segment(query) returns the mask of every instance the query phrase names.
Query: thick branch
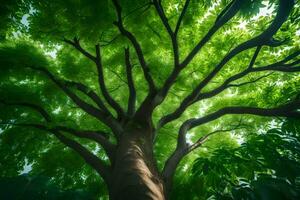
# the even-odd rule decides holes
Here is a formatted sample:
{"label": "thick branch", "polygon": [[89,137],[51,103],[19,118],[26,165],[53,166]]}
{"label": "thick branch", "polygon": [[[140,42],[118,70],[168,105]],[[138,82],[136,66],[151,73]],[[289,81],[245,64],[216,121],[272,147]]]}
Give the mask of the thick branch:
{"label": "thick branch", "polygon": [[[287,1],[281,0],[277,14],[275,18],[269,27],[262,33],[254,38],[247,41],[239,45],[223,58],[223,59],[209,75],[198,85],[189,98],[192,98],[197,95],[202,88],[206,86],[209,81],[223,68],[223,66],[235,56],[241,52],[254,47],[257,46],[257,49],[254,55],[254,59],[252,60],[255,60],[260,49],[262,45],[271,45],[273,35],[278,31],[281,26],[286,20],[294,5],[293,0],[289,0]],[[250,65],[251,67],[251,62]]]}
{"label": "thick branch", "polygon": [[156,91],[156,87],[154,82],[150,74],[150,71],[148,66],[145,60],[144,55],[142,51],[142,49],[139,43],[133,34],[124,28],[126,27],[123,26],[122,15],[122,9],[118,1],[119,0],[112,0],[113,4],[114,4],[117,15],[117,20],[119,20],[113,23],[118,27],[118,28],[122,35],[124,35],[132,44],[135,50],[140,63],[146,80],[148,82],[149,90],[150,93],[154,93]]}
{"label": "thick branch", "polygon": [[249,69],[253,68],[254,65],[258,55],[262,47],[263,46],[257,46],[257,47],[253,56],[250,62],[248,67]]}
{"label": "thick branch", "polygon": [[104,78],[103,68],[102,63],[101,53],[100,49],[100,45],[96,45],[96,62],[98,74],[98,78],[99,86],[103,95],[105,99],[108,103],[110,105],[115,109],[118,114],[118,118],[121,119],[123,116],[124,118],[124,113],[120,105],[112,98],[107,90]]}
{"label": "thick branch", "polygon": [[64,135],[60,133],[58,129],[69,129],[64,127],[56,128],[49,128],[43,125],[30,123],[26,124],[5,123],[1,123],[1,124],[17,126],[32,127],[51,133],[57,137],[60,141],[61,142],[78,153],[88,164],[96,170],[105,181],[107,183],[109,183],[111,174],[110,169],[105,163],[92,153],[87,150],[87,149],[77,142],[64,136]]}
{"label": "thick branch", "polygon": [[[156,0],[154,0],[153,3],[158,14],[161,20],[169,35],[171,39],[173,52],[174,60],[174,69],[179,67],[179,52],[177,38],[177,34],[174,33],[169,23],[162,6],[160,1]],[[179,28],[180,23],[179,21],[178,28]]]}
{"label": "thick branch", "polygon": [[[294,5],[294,1],[292,0],[280,0],[279,3],[279,8],[277,12],[277,14],[274,20],[270,26],[260,35],[247,42],[242,46],[250,46],[249,48],[256,46],[258,46],[260,42],[263,45],[268,45],[272,46],[274,45],[274,41],[272,37],[286,20],[290,13]],[[222,26],[232,18],[239,10],[242,5],[242,2],[238,0],[233,0],[221,13],[217,18],[215,25],[211,28],[207,35],[201,40],[191,52],[182,63],[182,67],[186,66],[196,55],[204,44],[205,44],[212,35],[214,33]]]}
{"label": "thick branch", "polygon": [[221,12],[217,17],[215,21],[215,24],[219,22],[219,21],[225,14],[230,8],[234,2],[234,0],[232,0]]}
{"label": "thick branch", "polygon": [[[202,93],[198,96],[197,101],[199,101],[205,99],[210,98],[220,93],[224,90],[232,86],[237,86],[241,85],[241,84],[230,84],[230,83],[239,79],[245,76],[250,73],[256,72],[269,71],[288,72],[300,72],[300,66],[293,66],[289,64],[284,64],[284,63],[289,61],[289,59],[286,59],[292,56],[290,55],[286,58],[281,61],[275,63],[270,65],[255,68],[249,67],[245,70],[229,78],[220,86],[209,92],[203,93]],[[250,83],[252,83],[266,76],[262,76],[257,79],[256,80],[243,83],[242,84],[242,85]],[[291,54],[294,55],[297,53],[293,53],[295,54]]]}
{"label": "thick branch", "polygon": [[[197,99],[197,101],[198,101],[213,97],[214,96],[231,87],[238,87],[249,84],[254,83],[273,74],[274,73],[269,73],[265,75],[263,75],[253,80],[240,83],[236,84],[230,83],[232,82],[239,79],[243,77],[251,72],[256,72],[253,70],[246,70],[233,76],[229,78],[220,86],[211,91],[205,93],[201,93]],[[163,122],[166,123],[166,121]],[[300,69],[299,70],[300,72]]]}
{"label": "thick branch", "polygon": [[[67,132],[77,137],[89,139],[96,142],[103,147],[103,148],[106,152],[109,158],[112,160],[114,156],[114,150],[115,148],[113,144],[108,141],[108,133],[101,131],[92,131],[88,130],[86,131],[78,130],[71,128],[63,126],[56,126],[49,128],[46,126],[41,125],[37,124],[18,124],[21,125],[26,126],[30,126],[41,129],[51,131],[62,131]],[[51,117],[46,110],[39,106],[34,104],[28,103],[22,103],[18,102],[10,103],[0,100],[0,102],[6,105],[15,106],[22,106],[30,108],[39,113],[43,116],[46,121],[50,123],[52,122],[52,118]],[[16,124],[11,124],[14,125]]]}
{"label": "thick branch", "polygon": [[190,0],[186,0],[184,6],[180,15],[176,24],[175,31],[174,29],[174,33],[177,37],[180,27],[181,23],[186,12],[190,2]]}
{"label": "thick branch", "polygon": [[[101,60],[100,49],[100,45],[96,45],[96,57],[94,56],[84,49],[82,47],[80,44],[79,39],[75,37],[73,41],[66,39],[64,39],[65,42],[72,45],[75,48],[85,56],[95,63],[96,63],[97,68],[98,72],[98,78],[99,86],[101,90],[104,97],[109,104],[110,105],[116,110],[119,116],[120,117],[121,117],[123,112],[121,108],[108,93],[106,88],[105,83],[103,76],[103,72]],[[87,88],[81,84],[76,83],[77,88],[86,94],[97,103],[98,106],[105,112],[110,114],[110,113],[103,103],[99,97],[97,97],[96,93],[89,91],[87,93]]]}
{"label": "thick branch", "polygon": [[[208,31],[208,32],[199,42],[195,47],[188,55],[185,59],[181,64],[179,64],[179,60],[177,65],[175,65],[173,70],[165,82],[162,88],[159,92],[158,94],[159,98],[158,97],[159,101],[155,102],[157,106],[158,105],[163,101],[172,85],[173,85],[180,73],[189,63],[193,58],[200,50],[210,39],[219,29],[221,27],[226,23],[238,12],[240,5],[234,1],[228,9],[228,13],[225,15],[221,17],[220,15],[217,17],[221,19]],[[189,3],[189,0],[187,0],[178,21],[176,26],[174,39],[172,39],[174,54],[174,55],[178,54],[178,51],[177,36],[181,21],[185,13]]]}
{"label": "thick branch", "polygon": [[78,153],[89,165],[95,169],[108,185],[110,182],[111,177],[111,173],[110,169],[105,163],[92,153],[87,150],[87,149],[77,142],[66,137],[62,134],[57,131],[51,131],[61,142]]}
{"label": "thick branch", "polygon": [[71,98],[75,104],[81,108],[84,111],[92,116],[96,117],[98,119],[105,124],[111,128],[115,134],[119,135],[122,130],[121,126],[119,124],[116,120],[109,116],[108,116],[100,110],[89,104],[85,102],[70,90],[69,90],[67,86],[53,76],[46,68],[42,68],[30,67],[30,68],[41,72],[48,76],[53,82],[67,94],[67,96]]}
{"label": "thick branch", "polygon": [[283,72],[300,72],[300,65],[298,66],[291,67],[289,66],[283,65],[280,65],[276,66],[268,66],[256,68],[253,70],[257,72],[269,70]]}
{"label": "thick branch", "polygon": [[214,131],[205,135],[200,138],[193,144],[189,145],[184,148],[176,148],[176,149],[171,156],[167,160],[162,172],[162,176],[169,188],[170,187],[171,187],[172,178],[175,173],[177,167],[181,160],[187,155],[194,150],[202,145],[210,136],[220,133],[231,131],[239,129],[240,124],[239,124],[233,128],[229,129],[219,130]]}
{"label": "thick branch", "polygon": [[73,129],[68,127],[61,126],[57,126],[53,128],[50,129],[52,130],[59,131],[63,131],[71,134],[77,137],[88,139],[92,140],[96,142],[101,146],[102,146],[105,151],[111,162],[114,160],[115,146],[111,143],[108,140],[108,133],[106,133],[102,131],[85,131]]}
{"label": "thick branch", "polygon": [[127,111],[128,116],[131,117],[134,115],[135,110],[136,96],[136,92],[134,83],[132,75],[132,66],[130,62],[129,48],[125,48],[125,57],[126,73],[128,84],[129,91],[129,95]]}
{"label": "thick branch", "polygon": [[179,135],[178,137],[177,146],[175,150],[172,154],[167,161],[163,170],[162,175],[168,188],[171,187],[172,178],[179,163],[183,157],[196,148],[202,144],[210,135],[215,134],[214,132],[208,135],[201,137],[196,143],[192,145],[188,145],[186,141],[186,135],[187,131],[197,126],[210,122],[219,118],[227,114],[248,114],[260,116],[272,116],[295,117],[300,117],[300,112],[296,110],[300,109],[300,100],[295,100],[294,102],[281,106],[277,108],[266,109],[262,108],[242,107],[226,107],[204,117],[198,118],[190,119],[183,123],[180,129]]}
{"label": "thick branch", "polygon": [[191,61],[196,55],[200,50],[209,40],[219,28],[223,26],[226,23],[233,17],[234,17],[239,10],[242,4],[240,1],[241,0],[233,0],[224,10],[224,12],[220,12],[222,13],[217,17],[217,21],[204,37],[194,48],[187,56],[181,64],[181,68],[183,68],[188,65]]}
{"label": "thick branch", "polygon": [[101,99],[93,90],[89,88],[85,85],[84,84],[72,81],[69,81],[65,83],[72,86],[74,86],[80,91],[86,95],[96,103],[98,107],[108,114],[112,116],[110,112],[106,107]]}
{"label": "thick branch", "polygon": [[[277,14],[271,25],[262,33],[254,38],[247,41],[239,45],[226,55],[222,60],[211,72],[204,80],[200,82],[196,88],[184,99],[180,105],[174,112],[163,118],[163,120],[160,124],[160,126],[180,117],[181,115],[186,109],[188,107],[195,102],[196,102],[199,97],[201,91],[217,74],[221,70],[225,64],[238,54],[250,48],[257,47],[257,48],[249,66],[251,69],[262,45],[272,45],[272,37],[278,30],[287,18],[294,4],[292,0],[285,1],[281,0]],[[234,2],[232,6],[239,7]],[[228,15],[229,10],[223,15]],[[282,72],[283,70],[281,67],[280,69]],[[223,20],[219,20],[218,24],[219,22]],[[288,70],[291,71],[291,69]],[[249,72],[244,72],[247,73]]]}
{"label": "thick branch", "polygon": [[299,109],[300,105],[300,100],[296,100],[292,102],[282,106],[275,108],[259,108],[238,106],[236,107],[226,107],[219,110],[206,116],[199,118],[195,118],[188,120],[181,126],[179,135],[180,135],[178,143],[186,145],[185,136],[187,132],[187,131],[193,128],[215,120],[225,115],[230,114],[248,114],[260,116],[265,116],[294,117],[300,117],[300,112],[296,110]]}
{"label": "thick branch", "polygon": [[[161,20],[169,35],[172,43],[173,54],[174,58],[174,68],[178,68],[179,66],[179,49],[177,39],[177,34],[174,33],[172,29],[168,21],[168,20],[167,16],[166,16],[163,8],[160,1],[158,0],[154,0],[153,3],[158,14]],[[178,28],[179,28],[180,23],[179,21]],[[182,11],[185,12],[185,11],[186,10]],[[179,20],[181,21],[181,19]]]}
{"label": "thick branch", "polygon": [[160,18],[163,24],[167,31],[170,36],[174,35],[174,34],[170,25],[164,11],[162,6],[160,2],[158,1],[160,0],[153,0],[153,3]]}

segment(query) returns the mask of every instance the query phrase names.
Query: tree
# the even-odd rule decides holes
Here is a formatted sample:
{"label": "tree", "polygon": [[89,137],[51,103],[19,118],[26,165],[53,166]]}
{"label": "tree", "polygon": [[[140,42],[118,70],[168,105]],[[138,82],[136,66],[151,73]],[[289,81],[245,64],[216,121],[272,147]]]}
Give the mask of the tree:
{"label": "tree", "polygon": [[263,123],[283,117],[296,118],[300,116],[299,77],[299,2],[292,0],[268,1],[270,16],[259,17],[259,11],[267,2],[259,0],[183,1],[129,1],[55,1],[16,0],[2,3],[2,24],[1,28],[2,42],[0,50],[1,74],[1,156],[4,160],[0,167],[6,177],[15,175],[22,170],[24,164],[31,164],[33,174],[43,170],[46,175],[55,175],[62,186],[69,187],[66,180],[71,180],[79,186],[99,180],[92,175],[93,168],[107,186],[110,199],[168,199],[172,190],[173,177],[181,161],[189,154],[197,151],[209,139],[227,137],[229,132],[244,134],[249,130],[257,130]]}

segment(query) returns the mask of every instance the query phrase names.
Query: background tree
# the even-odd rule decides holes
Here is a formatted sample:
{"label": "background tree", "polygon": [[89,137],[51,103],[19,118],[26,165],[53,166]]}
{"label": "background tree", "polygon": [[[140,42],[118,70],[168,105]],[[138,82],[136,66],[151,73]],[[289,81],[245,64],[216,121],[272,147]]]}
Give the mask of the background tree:
{"label": "background tree", "polygon": [[[282,117],[298,118],[300,105],[299,94],[299,36],[299,2],[292,0],[265,1],[259,0],[179,1],[104,1],[58,1],[15,0],[1,3],[1,45],[0,49],[1,79],[1,162],[0,167],[3,176],[17,176],[24,168],[31,168],[30,173],[51,176],[63,189],[92,187],[96,197],[104,192],[97,186],[105,183],[110,199],[170,199],[174,174],[177,168],[183,172],[199,154],[203,156],[195,161],[198,166],[206,165],[208,154],[202,154],[204,142],[215,149],[227,144],[238,145],[236,138],[244,138],[247,134],[263,130],[267,123],[279,124]],[[222,157],[218,150],[213,156]]]}

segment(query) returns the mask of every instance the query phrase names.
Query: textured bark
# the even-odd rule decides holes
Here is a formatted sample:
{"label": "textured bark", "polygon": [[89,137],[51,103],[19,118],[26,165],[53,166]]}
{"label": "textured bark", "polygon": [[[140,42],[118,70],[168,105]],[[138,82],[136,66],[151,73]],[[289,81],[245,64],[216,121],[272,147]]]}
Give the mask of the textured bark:
{"label": "textured bark", "polygon": [[116,158],[112,174],[113,179],[109,187],[110,197],[111,200],[122,200],[126,199],[135,200],[164,200],[164,188],[162,180],[160,177],[153,154],[152,135],[151,127],[147,127],[135,123],[131,123],[122,137],[116,153]]}

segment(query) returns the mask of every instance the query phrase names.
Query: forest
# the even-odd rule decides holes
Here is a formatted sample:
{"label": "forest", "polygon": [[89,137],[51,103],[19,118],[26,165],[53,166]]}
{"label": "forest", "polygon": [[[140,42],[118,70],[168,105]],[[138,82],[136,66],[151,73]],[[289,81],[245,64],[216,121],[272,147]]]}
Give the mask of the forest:
{"label": "forest", "polygon": [[0,199],[8,200],[219,200],[300,200],[300,0],[63,0],[0,0]]}

